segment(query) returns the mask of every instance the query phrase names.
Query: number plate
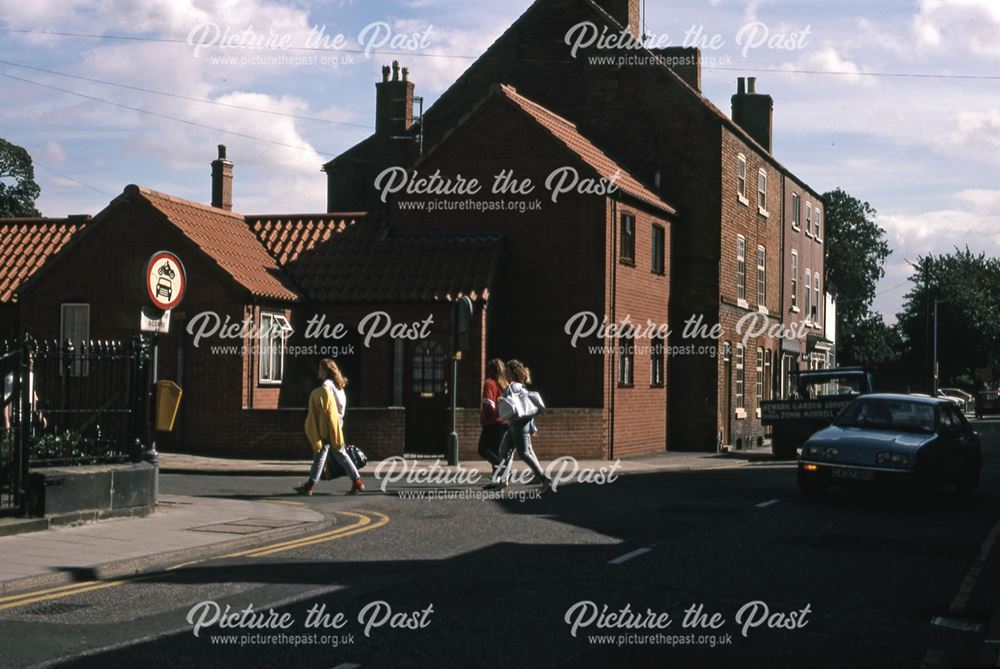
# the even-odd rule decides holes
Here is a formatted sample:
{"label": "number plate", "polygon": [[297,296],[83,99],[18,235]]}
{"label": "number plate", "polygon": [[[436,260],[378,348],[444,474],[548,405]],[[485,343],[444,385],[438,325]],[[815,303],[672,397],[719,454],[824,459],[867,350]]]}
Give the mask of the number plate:
{"label": "number plate", "polygon": [[864,481],[870,481],[874,479],[874,472],[869,470],[837,468],[832,469],[832,476],[835,478]]}

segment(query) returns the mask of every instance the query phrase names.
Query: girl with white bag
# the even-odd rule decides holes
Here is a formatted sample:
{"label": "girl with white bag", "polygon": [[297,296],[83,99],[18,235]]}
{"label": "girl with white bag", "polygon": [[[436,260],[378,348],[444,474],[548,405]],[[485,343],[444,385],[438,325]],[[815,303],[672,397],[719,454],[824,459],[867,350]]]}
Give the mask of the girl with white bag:
{"label": "girl with white bag", "polygon": [[529,392],[525,386],[531,381],[530,370],[517,360],[512,360],[507,363],[507,376],[510,382],[498,404],[501,418],[507,419],[509,424],[500,449],[501,462],[494,472],[491,482],[486,488],[490,490],[501,490],[507,487],[512,469],[513,456],[515,449],[534,474],[536,479],[545,489],[551,489],[551,479],[545,474],[532,448],[531,436],[537,432],[534,420],[544,409],[544,404],[538,392]]}

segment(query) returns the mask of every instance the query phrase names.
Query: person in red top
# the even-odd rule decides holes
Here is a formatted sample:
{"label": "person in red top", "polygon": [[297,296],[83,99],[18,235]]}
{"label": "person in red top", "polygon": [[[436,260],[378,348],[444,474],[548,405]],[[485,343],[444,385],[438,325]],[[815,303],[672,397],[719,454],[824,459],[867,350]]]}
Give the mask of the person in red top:
{"label": "person in red top", "polygon": [[505,366],[502,360],[496,358],[488,361],[486,368],[486,378],[483,387],[480,420],[482,428],[478,444],[478,451],[481,456],[490,463],[495,472],[501,461],[499,453],[500,446],[507,428],[507,422],[500,419],[498,409],[498,403],[503,391],[508,385]]}

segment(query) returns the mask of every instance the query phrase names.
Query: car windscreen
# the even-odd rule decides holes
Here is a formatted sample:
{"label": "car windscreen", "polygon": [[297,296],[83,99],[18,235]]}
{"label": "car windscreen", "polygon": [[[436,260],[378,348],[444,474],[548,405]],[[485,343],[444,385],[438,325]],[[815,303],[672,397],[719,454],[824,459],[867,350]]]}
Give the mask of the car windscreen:
{"label": "car windscreen", "polygon": [[935,429],[935,413],[933,404],[903,400],[861,399],[850,405],[837,417],[834,424],[840,427],[851,427],[908,432],[933,433]]}
{"label": "car windscreen", "polygon": [[826,376],[810,378],[806,377],[800,378],[799,385],[799,392],[802,398],[812,399],[824,397],[851,395],[861,395],[865,382],[864,376],[856,374],[847,376],[837,377]]}

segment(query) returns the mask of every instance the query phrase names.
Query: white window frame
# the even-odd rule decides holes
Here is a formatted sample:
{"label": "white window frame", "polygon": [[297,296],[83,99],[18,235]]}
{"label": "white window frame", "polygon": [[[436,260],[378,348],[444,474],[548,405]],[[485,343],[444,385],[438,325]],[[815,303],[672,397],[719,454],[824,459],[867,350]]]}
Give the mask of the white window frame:
{"label": "white window frame", "polygon": [[805,305],[804,303],[806,318],[806,323],[810,322],[810,316],[811,312],[810,308],[812,296],[812,284],[811,271],[808,269],[805,270]]}
{"label": "white window frame", "polygon": [[[258,380],[259,385],[281,385],[283,378],[285,351],[285,341],[292,328],[283,312],[262,311],[260,313],[260,326],[258,336],[259,343]],[[272,335],[275,331],[275,326],[280,340],[280,344],[276,352]],[[265,321],[269,322],[271,326],[265,327]],[[278,363],[276,372],[274,362]],[[268,363],[266,369],[264,363]]]}
{"label": "white window frame", "polygon": [[799,256],[797,250],[791,250],[791,309],[794,313],[799,311],[798,302],[799,276]]}
{"label": "white window frame", "polygon": [[767,301],[766,296],[767,283],[766,280],[766,248],[760,244],[757,249],[757,300],[759,308],[766,308]]}
{"label": "white window frame", "polygon": [[744,348],[743,344],[739,343],[735,345],[734,358],[734,364],[736,376],[735,389],[735,408],[738,410],[745,409],[745,364]]}
{"label": "white window frame", "polygon": [[746,292],[746,238],[742,235],[737,235],[736,261],[737,279],[737,301],[740,307],[747,307]]}
{"label": "white window frame", "polygon": [[[66,331],[66,313],[68,308],[82,308],[85,312],[84,322],[85,326],[83,336],[72,339],[73,347],[78,353],[81,348],[90,338],[90,319],[91,311],[89,303],[69,302],[60,304],[60,350],[64,348],[68,338]],[[72,362],[70,369],[70,377],[89,377],[89,362],[78,358]],[[60,375],[66,367],[60,364]]]}
{"label": "white window frame", "polygon": [[797,193],[792,193],[792,211],[791,224],[794,231],[801,231],[801,196]]}
{"label": "white window frame", "polygon": [[747,157],[743,154],[738,154],[737,177],[737,194],[739,202],[745,206],[749,206],[749,200],[746,193],[747,183]]}
{"label": "white window frame", "polygon": [[818,271],[814,277],[813,286],[813,290],[812,319],[814,324],[819,327],[821,322],[820,319],[821,315],[820,308],[820,299],[821,295],[820,290],[820,281]]}
{"label": "white window frame", "polygon": [[822,243],[821,216],[821,211],[819,207],[816,207],[814,214],[815,237],[816,241]]}
{"label": "white window frame", "polygon": [[767,208],[767,185],[768,179],[767,172],[761,167],[758,172],[758,213],[763,216],[767,217],[769,214]]}
{"label": "white window frame", "polygon": [[813,236],[812,221],[812,204],[807,202],[806,205],[805,230],[807,236],[811,237]]}
{"label": "white window frame", "polygon": [[756,364],[755,369],[756,373],[755,382],[755,397],[757,398],[758,402],[764,400],[764,351],[762,347],[758,347],[756,350]]}

